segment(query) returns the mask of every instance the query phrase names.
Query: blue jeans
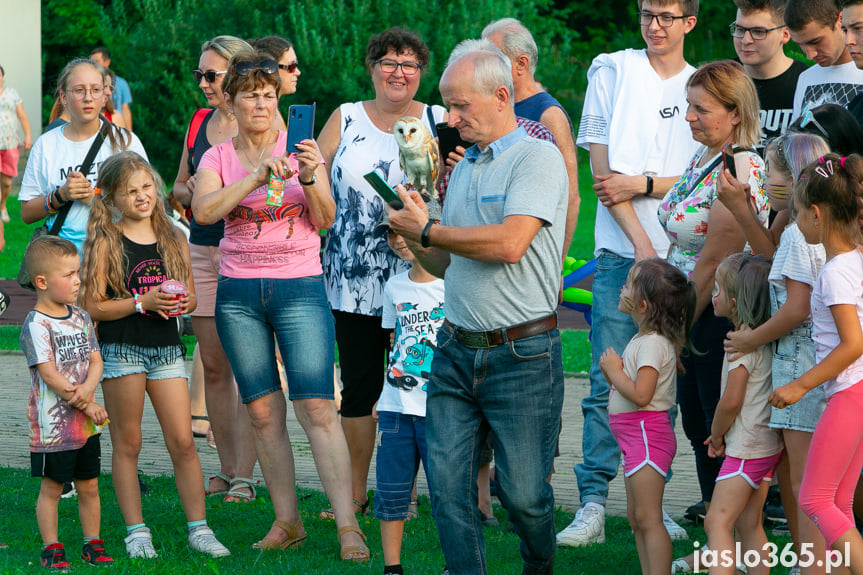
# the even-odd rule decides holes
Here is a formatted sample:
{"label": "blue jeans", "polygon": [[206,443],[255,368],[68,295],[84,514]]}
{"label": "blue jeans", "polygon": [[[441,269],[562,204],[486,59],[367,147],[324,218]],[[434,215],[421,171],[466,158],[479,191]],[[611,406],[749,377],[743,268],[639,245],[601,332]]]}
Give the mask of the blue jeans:
{"label": "blue jeans", "polygon": [[488,434],[492,432],[499,496],[521,540],[521,555],[527,568],[536,569],[552,565],[556,547],[554,521],[554,500],[552,488],[544,479],[551,473],[563,399],[563,376],[560,336],[557,330],[487,349],[471,349],[454,340],[452,331],[446,326],[438,330],[437,344],[428,387],[426,427],[429,455],[429,473],[433,484],[432,505],[447,566],[453,575],[484,575],[488,574],[482,528],[477,503],[477,475],[482,444]]}
{"label": "blue jeans", "polygon": [[377,486],[374,497],[374,514],[377,519],[391,521],[407,520],[411,494],[420,461],[426,470],[426,474],[428,479],[428,470],[425,417],[388,411],[380,411],[378,422],[378,443],[376,453],[376,476]]}
{"label": "blue jeans", "polygon": [[321,276],[314,276],[291,279],[246,279],[230,278],[219,275],[215,319],[218,334],[236,378],[242,402],[247,403],[281,389],[275,354],[275,339],[278,343],[286,371],[290,399],[333,398],[334,327]]}
{"label": "blue jeans", "polygon": [[599,361],[604,351],[611,346],[620,355],[630,340],[637,332],[637,328],[630,316],[618,310],[619,294],[634,263],[633,259],[621,257],[607,250],[601,250],[596,259],[596,268],[592,285],[593,299],[590,339],[591,345],[591,365],[589,374],[590,394],[582,400],[583,426],[583,462],[574,466],[582,505],[589,502],[605,505],[610,481],[616,477],[620,463],[620,451],[619,446],[610,429],[608,415],[609,385],[599,367]]}

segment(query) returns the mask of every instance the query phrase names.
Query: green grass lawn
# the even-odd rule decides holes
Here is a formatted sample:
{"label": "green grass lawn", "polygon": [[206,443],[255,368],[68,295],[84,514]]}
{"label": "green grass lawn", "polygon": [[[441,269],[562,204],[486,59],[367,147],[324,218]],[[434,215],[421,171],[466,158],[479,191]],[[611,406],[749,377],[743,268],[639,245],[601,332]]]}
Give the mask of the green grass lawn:
{"label": "green grass lawn", "polygon": [[[309,490],[301,490],[300,510],[308,535],[305,545],[292,551],[260,553],[250,545],[263,536],[272,520],[272,506],[265,487],[260,489],[258,500],[249,504],[226,504],[215,498],[207,501],[208,522],[218,537],[232,552],[232,556],[218,560],[207,559],[188,549],[184,518],[172,477],[146,477],[151,494],[143,498],[144,517],[154,536],[154,544],[161,557],[151,560],[131,560],[126,557],[123,541],[125,530],[108,473],[100,478],[102,509],[102,535],[106,542],[106,549],[116,561],[110,573],[175,573],[179,574],[222,573],[381,573],[384,566],[378,521],[372,517],[362,517],[360,523],[372,552],[372,560],[365,564],[347,564],[339,560],[334,523],[317,519],[318,512],[328,506],[324,494]],[[3,494],[3,511],[0,515],[0,539],[11,546],[0,552],[0,573],[44,573],[38,562],[41,541],[37,527],[34,510],[40,482],[30,476],[27,470],[0,467],[0,490]],[[556,555],[555,574],[635,575],[640,571],[634,539],[625,518],[608,518],[606,526],[607,544],[580,548],[559,548]],[[406,573],[436,575],[442,572],[444,562],[427,498],[420,498],[419,519],[406,523],[402,560]],[[503,527],[484,528],[489,571],[496,574],[516,574],[521,572],[518,537],[506,530],[506,513],[498,506],[494,512]],[[97,572],[79,560],[81,536],[77,513],[77,498],[60,500],[59,534],[74,572]],[[674,542],[675,557],[692,551],[692,541],[705,542],[703,528],[685,524],[691,540]],[[556,531],[560,530],[572,520],[572,514],[557,510]],[[788,540],[770,537],[781,548]],[[774,569],[773,573],[786,574],[786,569]]]}

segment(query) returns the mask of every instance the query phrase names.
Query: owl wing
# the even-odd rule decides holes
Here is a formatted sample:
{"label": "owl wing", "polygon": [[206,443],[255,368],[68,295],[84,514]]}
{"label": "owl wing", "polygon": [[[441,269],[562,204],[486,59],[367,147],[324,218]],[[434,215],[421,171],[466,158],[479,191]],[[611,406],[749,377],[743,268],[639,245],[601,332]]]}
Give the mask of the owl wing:
{"label": "owl wing", "polygon": [[427,147],[431,170],[431,185],[436,188],[438,184],[438,178],[440,171],[440,157],[439,146],[437,140],[430,137],[427,144]]}

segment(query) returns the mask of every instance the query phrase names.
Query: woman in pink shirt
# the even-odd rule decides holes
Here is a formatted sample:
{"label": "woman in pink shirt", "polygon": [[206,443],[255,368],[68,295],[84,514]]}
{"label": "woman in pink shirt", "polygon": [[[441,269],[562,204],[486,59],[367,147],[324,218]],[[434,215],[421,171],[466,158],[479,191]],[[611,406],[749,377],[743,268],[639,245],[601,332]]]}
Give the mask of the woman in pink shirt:
{"label": "woman in pink shirt", "polygon": [[226,232],[220,244],[221,256],[216,302],[216,327],[255,429],[259,461],[273,501],[275,520],[267,535],[254,546],[264,549],[287,548],[300,544],[306,535],[298,510],[292,453],[285,422],[286,404],[276,367],[274,341],[278,343],[288,375],[288,390],[296,415],[308,436],[322,484],[334,508],[343,560],[368,560],[369,552],[355,518],[351,498],[350,458],[333,399],[334,329],[321,274],[319,229],[331,226],[336,210],[321,154],[315,140],[305,140],[298,145],[299,153],[286,153],[286,132],[271,129],[281,87],[277,62],[264,51],[241,51],[233,56],[222,84],[228,107],[237,119],[238,136],[208,150],[199,165],[197,185],[192,207],[197,220],[206,225],[224,218]]}

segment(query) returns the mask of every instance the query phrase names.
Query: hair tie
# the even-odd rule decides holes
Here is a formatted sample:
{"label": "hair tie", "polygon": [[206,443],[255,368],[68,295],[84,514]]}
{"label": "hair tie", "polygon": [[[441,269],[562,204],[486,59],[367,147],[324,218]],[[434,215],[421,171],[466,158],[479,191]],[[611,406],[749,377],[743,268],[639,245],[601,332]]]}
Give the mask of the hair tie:
{"label": "hair tie", "polygon": [[845,169],[845,164],[847,157],[848,156],[840,158],[840,161],[839,161],[841,168]]}
{"label": "hair tie", "polygon": [[98,187],[94,187],[93,190],[95,195],[101,195],[101,189]]}
{"label": "hair tie", "polygon": [[825,162],[824,155],[823,155],[818,158],[818,163],[823,164]]}

